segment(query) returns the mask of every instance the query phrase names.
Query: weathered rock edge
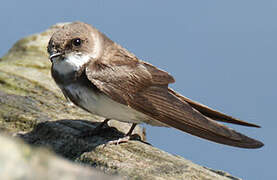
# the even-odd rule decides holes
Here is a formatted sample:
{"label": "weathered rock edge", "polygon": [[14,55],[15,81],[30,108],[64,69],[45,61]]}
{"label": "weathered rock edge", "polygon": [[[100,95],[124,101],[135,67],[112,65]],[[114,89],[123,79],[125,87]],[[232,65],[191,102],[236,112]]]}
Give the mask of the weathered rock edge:
{"label": "weathered rock edge", "polygon": [[[211,170],[195,164],[181,157],[175,156],[158,149],[142,141],[131,141],[124,144],[103,146],[107,141],[121,137],[129,128],[129,124],[112,121],[109,125],[113,127],[105,127],[98,135],[87,138],[81,138],[77,136],[83,131],[94,127],[104,119],[87,113],[75,106],[70,107],[65,100],[60,91],[50,76],[50,64],[46,50],[47,43],[53,32],[63,24],[58,24],[41,33],[29,36],[18,41],[0,61],[0,130],[9,134],[14,134],[24,140],[26,143],[37,146],[47,147],[56,153],[74,162],[89,165],[110,175],[118,175],[127,179],[179,179],[216,180],[239,179],[220,171]],[[139,127],[134,131],[145,141],[144,132]],[[23,168],[27,170],[32,166],[28,164]],[[50,167],[45,170],[50,172],[52,167]],[[21,145],[32,149],[28,145]],[[2,149],[6,148],[4,145]]]}

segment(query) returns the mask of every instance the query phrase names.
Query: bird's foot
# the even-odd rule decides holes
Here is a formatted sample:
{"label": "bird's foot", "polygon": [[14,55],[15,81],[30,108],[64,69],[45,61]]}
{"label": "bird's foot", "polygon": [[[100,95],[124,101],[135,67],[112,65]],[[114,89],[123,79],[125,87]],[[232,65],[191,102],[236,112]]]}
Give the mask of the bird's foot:
{"label": "bird's foot", "polygon": [[118,145],[122,143],[126,143],[130,141],[131,140],[135,140],[143,142],[141,139],[141,137],[137,134],[133,134],[131,135],[126,135],[123,137],[116,140],[114,140],[108,141],[105,145],[104,143],[104,147],[108,146],[109,145]]}
{"label": "bird's foot", "polygon": [[108,141],[105,145],[105,146],[110,145],[118,145],[119,144],[128,142],[131,138],[131,136],[129,135],[122,138],[118,138],[120,139]]}
{"label": "bird's foot", "polygon": [[134,135],[132,135],[132,133],[137,124],[135,123],[133,123],[130,129],[126,135],[122,138],[118,138],[120,139],[110,141],[104,145],[104,147],[108,145],[117,145],[121,143],[125,143],[132,139],[136,139],[133,137],[137,137]]}

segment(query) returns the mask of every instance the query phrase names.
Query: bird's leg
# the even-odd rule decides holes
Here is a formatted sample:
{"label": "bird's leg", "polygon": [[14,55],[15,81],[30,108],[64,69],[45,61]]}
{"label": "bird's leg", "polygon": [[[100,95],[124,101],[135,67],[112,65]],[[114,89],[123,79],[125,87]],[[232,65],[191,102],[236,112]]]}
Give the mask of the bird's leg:
{"label": "bird's leg", "polygon": [[74,104],[66,94],[66,93],[63,89],[62,92],[66,100],[66,106],[71,107],[75,106],[74,105]]}
{"label": "bird's leg", "polygon": [[92,130],[89,130],[82,132],[80,136],[83,137],[87,137],[92,136],[98,134],[99,134],[100,130],[104,127],[103,126],[107,125],[107,122],[111,119],[106,119],[102,122]]}
{"label": "bird's leg", "polygon": [[135,123],[133,123],[131,127],[127,133],[126,136],[131,136],[131,135],[137,124]]}
{"label": "bird's leg", "polygon": [[132,133],[135,128],[137,124],[135,123],[133,123],[131,127],[127,133],[123,138],[119,138],[118,140],[114,140],[110,141],[107,143],[108,145],[113,144],[117,145],[121,143],[125,143],[129,141],[131,138]]}

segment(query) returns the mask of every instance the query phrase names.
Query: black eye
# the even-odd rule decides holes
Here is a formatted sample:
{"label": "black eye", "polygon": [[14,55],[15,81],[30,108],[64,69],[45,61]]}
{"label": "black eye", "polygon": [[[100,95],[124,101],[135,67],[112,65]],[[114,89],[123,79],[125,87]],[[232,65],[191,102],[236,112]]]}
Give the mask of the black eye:
{"label": "black eye", "polygon": [[72,40],[72,44],[75,46],[80,46],[82,42],[80,38],[76,38]]}

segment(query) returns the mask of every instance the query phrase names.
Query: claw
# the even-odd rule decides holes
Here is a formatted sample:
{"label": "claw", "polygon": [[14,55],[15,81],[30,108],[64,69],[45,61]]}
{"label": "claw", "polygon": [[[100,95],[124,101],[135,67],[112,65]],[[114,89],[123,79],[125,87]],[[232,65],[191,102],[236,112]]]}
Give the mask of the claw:
{"label": "claw", "polygon": [[131,136],[125,136],[125,137],[117,139],[117,140],[108,141],[104,146],[105,147],[108,145],[118,145],[119,144],[128,142],[131,138]]}

